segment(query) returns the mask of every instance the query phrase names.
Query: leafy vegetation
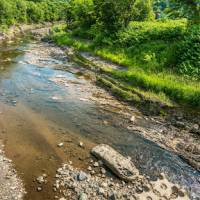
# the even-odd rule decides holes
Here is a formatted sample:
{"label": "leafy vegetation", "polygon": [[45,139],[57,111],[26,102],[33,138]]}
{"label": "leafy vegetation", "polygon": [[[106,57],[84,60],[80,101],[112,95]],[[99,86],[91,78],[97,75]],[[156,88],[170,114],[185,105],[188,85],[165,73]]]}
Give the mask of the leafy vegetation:
{"label": "leafy vegetation", "polygon": [[[138,88],[144,92],[150,92],[156,94],[163,94],[171,100],[181,104],[187,104],[193,106],[200,106],[200,84],[198,80],[200,76],[199,62],[200,60],[199,24],[195,24],[199,14],[192,12],[188,13],[188,10],[199,9],[199,4],[191,4],[187,1],[169,1],[165,0],[159,1],[143,1],[137,0],[123,1],[99,0],[89,1],[89,7],[84,3],[84,10],[90,11],[86,13],[79,18],[77,13],[79,9],[83,11],[81,1],[76,0],[70,2],[77,5],[73,15],[77,17],[71,17],[70,26],[53,30],[52,39],[58,44],[72,45],[79,50],[89,51],[106,59],[111,60],[120,65],[129,67],[123,71],[105,68],[104,73],[108,74],[122,83],[127,84],[134,88]],[[164,13],[156,20],[158,11]],[[177,8],[185,15],[180,14],[176,16]],[[80,24],[84,24],[84,18],[87,19],[87,26]],[[89,17],[88,13],[92,14],[92,18]],[[186,10],[185,5],[188,5]]]}
{"label": "leafy vegetation", "polygon": [[[110,46],[111,45],[103,46],[97,46],[84,40],[80,39],[74,38],[72,33],[67,33],[64,31],[66,28],[61,29],[55,28],[53,33],[52,38],[57,44],[62,45],[70,45],[81,51],[89,51],[93,53],[106,59],[111,60],[116,63],[123,66],[128,66],[128,70],[122,70],[124,71],[107,68],[104,69],[104,73],[108,74],[113,77],[117,80],[127,84],[134,88],[140,89],[147,92],[147,91],[156,94],[164,94],[168,98],[173,101],[182,104],[187,104],[191,106],[200,106],[200,83],[197,81],[192,81],[179,74],[174,70],[168,66],[166,66],[169,61],[167,63],[166,58],[174,56],[175,47],[179,44],[179,40],[172,42],[168,40],[168,42],[160,40],[148,41],[143,42],[136,48],[129,50],[129,48],[116,48],[116,45]],[[183,24],[182,26],[183,21],[179,21],[183,29],[182,31],[186,30],[186,23],[184,28]],[[152,24],[152,22],[145,22],[148,27],[148,23]],[[160,24],[161,22],[157,23]]]}
{"label": "leafy vegetation", "polygon": [[195,106],[200,106],[200,36],[200,25],[199,21],[200,17],[200,4],[199,0],[121,0],[114,1],[110,0],[37,0],[33,1],[27,0],[0,0],[0,25],[11,25],[17,23],[25,23],[60,20],[65,18],[66,26],[62,27],[56,27],[53,31],[51,37],[58,45],[70,45],[79,50],[89,51],[104,58],[123,66],[128,66],[127,70],[123,71],[105,68],[104,73],[108,74],[120,82],[148,93],[161,94],[174,101],[181,104],[187,104]]}
{"label": "leafy vegetation", "polygon": [[14,0],[1,0],[0,3],[0,25],[9,26],[18,23],[30,23],[35,22],[35,23],[39,22],[48,21],[54,21],[62,19],[64,16],[64,8],[67,6],[66,1],[60,0],[36,0],[32,1],[26,0],[18,0],[12,1]]}

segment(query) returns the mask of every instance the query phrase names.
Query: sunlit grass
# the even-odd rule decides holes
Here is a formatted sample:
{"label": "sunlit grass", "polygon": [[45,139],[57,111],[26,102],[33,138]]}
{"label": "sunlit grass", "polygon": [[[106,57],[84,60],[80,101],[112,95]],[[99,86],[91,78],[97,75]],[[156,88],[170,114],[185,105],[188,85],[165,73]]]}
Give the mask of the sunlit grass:
{"label": "sunlit grass", "polygon": [[168,59],[173,52],[173,43],[169,44],[165,43],[161,41],[154,41],[142,44],[140,47],[133,49],[123,49],[112,47],[95,47],[92,43],[86,42],[83,40],[75,39],[70,35],[63,31],[53,34],[52,38],[57,44],[62,45],[67,45],[72,46],[79,50],[84,51],[89,51],[101,57],[112,61],[120,65],[127,66],[128,70],[124,71],[114,70],[109,68],[105,69],[105,73],[109,74],[113,77],[135,88],[141,89],[145,92],[150,93],[152,97],[154,92],[155,96],[156,95],[166,99],[183,105],[187,104],[189,106],[200,106],[200,82],[196,81],[192,81],[187,79],[182,76],[177,74],[170,68],[163,68],[167,61],[166,56]]}

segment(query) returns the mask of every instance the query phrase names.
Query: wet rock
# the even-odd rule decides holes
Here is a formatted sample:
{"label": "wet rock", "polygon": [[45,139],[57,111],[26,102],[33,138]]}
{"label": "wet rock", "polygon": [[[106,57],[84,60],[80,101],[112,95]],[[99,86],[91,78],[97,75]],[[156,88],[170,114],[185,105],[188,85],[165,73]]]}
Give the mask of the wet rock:
{"label": "wet rock", "polygon": [[134,179],[137,174],[138,176],[139,172],[132,162],[128,159],[116,151],[111,147],[107,145],[102,144],[93,148],[91,152],[93,155],[102,160],[105,165],[115,174],[119,177],[124,180],[130,181]]}

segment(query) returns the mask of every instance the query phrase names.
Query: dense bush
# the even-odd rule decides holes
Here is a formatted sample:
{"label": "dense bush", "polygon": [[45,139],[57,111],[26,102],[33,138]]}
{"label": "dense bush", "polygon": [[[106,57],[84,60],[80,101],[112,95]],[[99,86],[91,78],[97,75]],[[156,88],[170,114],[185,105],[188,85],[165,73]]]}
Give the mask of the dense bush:
{"label": "dense bush", "polygon": [[180,40],[183,36],[187,26],[187,21],[185,20],[166,20],[168,21],[164,21],[150,22],[131,22],[128,28],[121,30],[118,34],[118,38],[117,43],[124,47],[128,47],[135,46],[137,45],[148,41],[159,40],[169,41]]}
{"label": "dense bush", "polygon": [[102,25],[102,31],[107,32],[108,34],[117,32],[118,30],[122,28],[126,28],[129,24],[129,22],[135,20],[139,21],[150,20],[154,19],[153,7],[152,0],[140,1],[142,0],[120,0],[116,1],[108,0],[94,0],[94,4],[95,12],[97,15],[97,19],[99,24]]}
{"label": "dense bush", "polygon": [[200,25],[195,25],[190,27],[185,35],[183,40],[182,40],[178,46],[176,53],[176,57],[177,57],[176,61],[177,65],[176,65],[178,72],[179,72],[184,75],[189,76],[190,76],[196,79],[200,79]]}
{"label": "dense bush", "polygon": [[17,23],[32,22],[53,21],[61,19],[64,17],[64,12],[63,12],[67,4],[67,1],[63,0],[42,0],[38,1],[36,0],[32,1],[24,0],[14,0],[16,1],[10,0],[0,0],[0,25],[7,25],[9,26]]}
{"label": "dense bush", "polygon": [[76,28],[78,27],[84,29],[89,29],[96,21],[96,17],[95,17],[93,1],[91,0],[74,0],[70,1],[67,13],[66,11],[66,17],[67,21],[70,21],[72,26],[74,26],[71,28]]}

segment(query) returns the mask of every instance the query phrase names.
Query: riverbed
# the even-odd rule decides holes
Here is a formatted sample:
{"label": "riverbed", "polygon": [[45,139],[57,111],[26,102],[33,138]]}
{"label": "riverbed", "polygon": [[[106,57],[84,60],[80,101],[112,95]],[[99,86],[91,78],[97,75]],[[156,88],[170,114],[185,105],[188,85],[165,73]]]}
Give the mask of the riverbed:
{"label": "riverbed", "polygon": [[[2,44],[0,49],[0,136],[4,140],[6,156],[13,161],[17,171],[24,183],[27,193],[25,197],[26,200],[36,200],[54,199],[55,194],[52,188],[56,171],[62,163],[72,161],[73,165],[80,169],[86,169],[91,158],[90,152],[91,148],[98,144],[104,143],[112,146],[126,156],[130,157],[135,165],[140,171],[141,174],[145,174],[149,176],[153,179],[161,173],[165,173],[170,180],[183,186],[190,194],[191,199],[200,199],[200,173],[186,163],[175,154],[163,149],[155,143],[144,138],[133,131],[127,129],[129,122],[128,120],[132,114],[141,117],[137,109],[131,107],[118,101],[108,93],[94,84],[92,74],[74,63],[70,62],[62,50],[49,44],[20,37],[14,41]],[[35,179],[43,173],[47,174],[48,178],[48,182],[39,193],[37,190],[38,185]],[[80,142],[83,143],[84,148],[80,147]]]}

